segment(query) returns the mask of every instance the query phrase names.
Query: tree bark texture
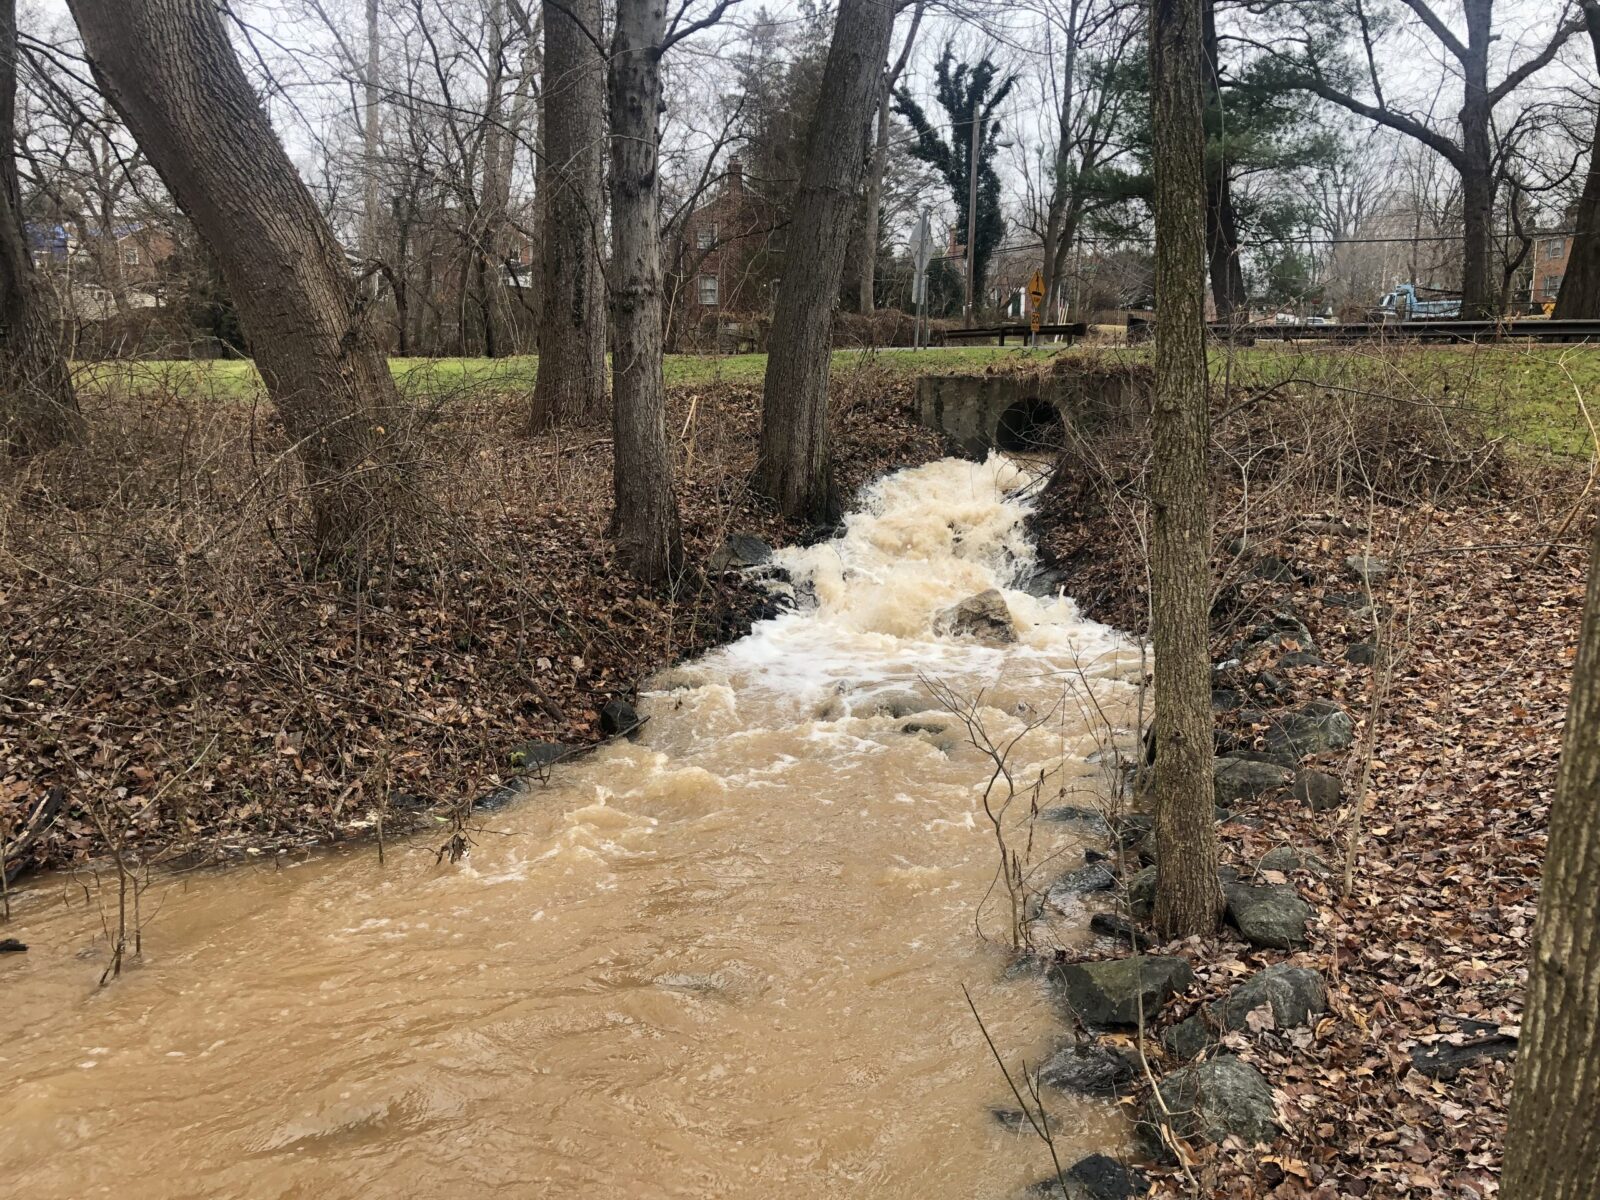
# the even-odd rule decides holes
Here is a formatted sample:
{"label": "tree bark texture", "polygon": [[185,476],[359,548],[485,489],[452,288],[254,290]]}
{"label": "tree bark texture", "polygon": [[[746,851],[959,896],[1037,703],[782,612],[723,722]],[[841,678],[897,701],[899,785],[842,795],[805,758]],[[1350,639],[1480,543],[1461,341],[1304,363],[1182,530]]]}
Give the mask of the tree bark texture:
{"label": "tree bark texture", "polygon": [[220,266],[259,371],[305,469],[319,565],[355,572],[387,552],[399,527],[407,474],[399,464],[398,443],[404,416],[375,325],[377,314],[364,309],[343,250],[298,176],[234,53],[217,6],[207,0],[70,0],[70,6],[101,85],[177,201],[209,245]]}
{"label": "tree bark texture", "polygon": [[54,314],[53,296],[37,276],[23,222],[15,152],[15,105],[17,66],[16,0],[0,0],[0,450],[15,455],[28,455],[76,440],[82,433],[82,422]]}
{"label": "tree bark texture", "polygon": [[[1232,198],[1230,173],[1226,153],[1226,128],[1219,125],[1216,153],[1206,155],[1206,241],[1211,291],[1218,321],[1231,321],[1248,303],[1241,262],[1237,216]],[[1205,93],[1207,108],[1221,115],[1223,110],[1220,88],[1221,62],[1215,19],[1215,0],[1204,0],[1202,16],[1205,63]]]}
{"label": "tree bark texture", "polygon": [[[1590,161],[1584,189],[1577,208],[1576,229],[1568,265],[1557,299],[1554,316],[1559,319],[1600,319],[1600,117],[1597,117],[1595,136],[1591,144]],[[1583,13],[1596,67],[1600,70],[1600,0],[1584,0]]]}
{"label": "tree bark texture", "polygon": [[1213,809],[1213,747],[1208,626],[1210,529],[1207,462],[1209,431],[1204,313],[1205,203],[1200,0],[1151,0],[1150,46],[1154,137],[1155,281],[1156,326],[1153,442],[1150,472],[1152,621],[1155,657],[1155,792],[1158,875],[1154,922],[1163,936],[1210,935],[1217,927],[1222,910]]}
{"label": "tree bark texture", "polygon": [[681,528],[664,416],[663,343],[658,187],[659,113],[661,105],[660,63],[666,28],[666,0],[618,0],[610,66],[612,263],[610,289],[613,366],[614,533],[619,564],[634,577],[653,583],[667,583],[683,562]]}
{"label": "tree bark texture", "polygon": [[876,135],[865,188],[865,210],[863,216],[863,245],[858,282],[858,311],[870,315],[875,311],[875,271],[882,197],[890,146],[892,93],[899,77],[905,69],[922,20],[925,4],[920,0],[915,6],[905,42],[896,61],[889,69],[879,96],[876,124]]}
{"label": "tree bark texture", "polygon": [[878,97],[894,14],[892,0],[841,0],[819,94],[826,98],[812,116],[802,177],[787,238],[786,265],[776,301],[765,380],[756,489],[774,500],[784,514],[831,521],[837,514],[828,426],[828,386],[833,312],[838,298],[869,121]]}
{"label": "tree bark texture", "polygon": [[592,422],[605,415],[606,282],[599,250],[603,225],[603,143],[605,123],[605,63],[599,49],[602,8],[600,0],[546,0],[544,7],[545,73],[542,97],[544,158],[540,169],[540,189],[543,194],[542,301],[538,337],[539,359],[530,420],[535,429]]}
{"label": "tree bark texture", "polygon": [[1500,1195],[1506,1200],[1589,1200],[1600,1195],[1600,956],[1600,531],[1591,542],[1588,590],[1571,691],[1534,936]]}

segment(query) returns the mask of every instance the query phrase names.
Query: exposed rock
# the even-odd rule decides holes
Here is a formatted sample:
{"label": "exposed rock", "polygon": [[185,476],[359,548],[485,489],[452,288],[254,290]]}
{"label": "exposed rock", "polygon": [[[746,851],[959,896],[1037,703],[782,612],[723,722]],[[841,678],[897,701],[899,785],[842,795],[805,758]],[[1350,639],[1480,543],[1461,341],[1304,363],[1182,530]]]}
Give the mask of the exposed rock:
{"label": "exposed rock", "polygon": [[1273,714],[1252,713],[1252,723],[1266,724],[1265,740],[1269,752],[1279,756],[1281,761],[1296,761],[1306,756],[1347,748],[1353,742],[1353,724],[1341,707],[1330,701],[1313,700],[1290,712]]}
{"label": "exposed rock", "polygon": [[1347,646],[1344,657],[1348,662],[1358,665],[1371,665],[1375,663],[1377,658],[1377,646],[1368,642],[1357,642]]}
{"label": "exposed rock", "polygon": [[1323,977],[1315,970],[1281,963],[1265,968],[1236,986],[1223,998],[1210,1006],[1209,1011],[1215,1024],[1226,1031],[1246,1028],[1249,1014],[1265,1005],[1270,1007],[1274,1023],[1279,1029],[1307,1025],[1311,1017],[1327,1011],[1327,993]]}
{"label": "exposed rock", "polygon": [[755,567],[766,563],[772,558],[772,548],[760,538],[747,534],[734,534],[729,536],[708,560],[707,567],[709,571],[718,573]]}
{"label": "exposed rock", "polygon": [[1095,935],[1116,939],[1137,947],[1140,936],[1138,929],[1129,919],[1117,913],[1111,912],[1095,913],[1090,919],[1089,928]]}
{"label": "exposed rock", "polygon": [[930,721],[910,721],[900,727],[900,732],[904,734],[912,734],[925,733],[935,735],[941,734],[947,731],[947,726],[942,723]]}
{"label": "exposed rock", "polygon": [[929,711],[937,706],[930,698],[912,690],[900,690],[887,692],[871,696],[865,705],[872,715],[886,715],[898,719]]}
{"label": "exposed rock", "polygon": [[1235,754],[1216,758],[1214,762],[1215,800],[1220,805],[1236,803],[1288,786],[1292,781],[1292,773],[1280,765],[1261,761]]}
{"label": "exposed rock", "polygon": [[1340,778],[1327,772],[1309,769],[1303,769],[1297,772],[1292,789],[1294,798],[1313,811],[1326,811],[1338,807],[1342,801],[1342,784]]}
{"label": "exposed rock", "polygon": [[[1145,1195],[1150,1184],[1143,1174],[1106,1155],[1095,1154],[1080,1160],[1062,1174],[1070,1200],[1132,1200]],[[1049,1180],[1056,1189],[1056,1196],[1060,1194],[1059,1180]]]}
{"label": "exposed rock", "polygon": [[1317,648],[1309,630],[1299,618],[1289,612],[1280,612],[1255,627],[1251,631],[1235,650],[1235,656],[1243,658],[1257,647],[1265,645],[1283,646],[1287,643],[1294,643],[1293,648],[1314,652]]}
{"label": "exposed rock", "polygon": [[1112,1028],[1137,1026],[1141,1013],[1147,1021],[1153,1020],[1162,1005],[1174,992],[1187,988],[1193,980],[1192,970],[1184,960],[1178,957],[1137,955],[1110,961],[1057,964],[1049,972],[1063,1004],[1089,1028]]}
{"label": "exposed rock", "polygon": [[28,946],[17,938],[9,938],[0,939],[0,953],[21,953],[28,951]]}
{"label": "exposed rock", "polygon": [[646,690],[664,692],[693,689],[704,686],[708,680],[703,673],[695,669],[683,667],[670,667],[654,674],[648,681]]}
{"label": "exposed rock", "polygon": [[1372,556],[1352,555],[1345,558],[1345,565],[1350,574],[1359,580],[1369,584],[1376,584],[1387,578],[1391,572],[1391,564],[1387,559]]}
{"label": "exposed rock", "polygon": [[1069,907],[1075,899],[1095,892],[1110,890],[1116,885],[1116,875],[1105,863],[1095,862],[1067,872],[1052,883],[1046,894],[1046,901],[1057,908]]}
{"label": "exposed rock", "polygon": [[1056,597],[1068,584],[1070,579],[1067,571],[1059,567],[1038,567],[1030,573],[1021,585],[1022,590],[1035,597],[1044,598]]}
{"label": "exposed rock", "polygon": [[1146,1103],[1145,1117],[1152,1124],[1170,1123],[1173,1134],[1184,1139],[1200,1138],[1218,1143],[1232,1135],[1250,1144],[1268,1143],[1278,1132],[1274,1091],[1256,1069],[1233,1055],[1220,1055],[1205,1062],[1182,1067],[1166,1076],[1159,1084],[1160,1104],[1154,1096]]}
{"label": "exposed rock", "polygon": [[642,723],[633,705],[621,699],[612,699],[602,706],[600,713],[600,728],[603,735],[609,737],[630,733]]}
{"label": "exposed rock", "polygon": [[508,756],[509,765],[514,768],[523,769],[548,766],[565,759],[575,753],[578,748],[554,743],[539,741],[527,741],[513,748]]}
{"label": "exposed rock", "polygon": [[1127,881],[1126,889],[1129,911],[1136,920],[1149,920],[1153,913],[1157,871],[1153,865],[1138,872]]}
{"label": "exposed rock", "polygon": [[407,791],[396,791],[390,794],[388,805],[390,810],[409,813],[418,813],[426,811],[433,806],[433,801],[428,797],[418,793]]}
{"label": "exposed rock", "polygon": [[1121,814],[1114,819],[1112,825],[1117,847],[1121,849],[1129,849],[1137,845],[1150,835],[1154,826],[1154,814],[1134,812]]}
{"label": "exposed rock", "polygon": [[1243,693],[1235,689],[1223,688],[1212,688],[1211,701],[1213,709],[1221,711],[1236,709],[1243,705],[1245,698]]}
{"label": "exposed rock", "polygon": [[1171,1026],[1162,1033],[1161,1041],[1168,1054],[1175,1059],[1185,1061],[1193,1059],[1215,1040],[1202,1015],[1195,1014]]}
{"label": "exposed rock", "polygon": [[1247,941],[1256,946],[1289,950],[1304,945],[1306,940],[1306,927],[1313,912],[1290,885],[1260,885],[1228,884],[1223,887],[1227,902],[1227,914]]}
{"label": "exposed rock", "polygon": [[1291,582],[1297,579],[1298,573],[1290,563],[1274,555],[1266,554],[1258,558],[1251,568],[1251,574],[1258,578],[1273,582]]}
{"label": "exposed rock", "polygon": [[1111,834],[1110,826],[1105,816],[1097,810],[1078,806],[1062,805],[1041,810],[1037,819],[1051,822],[1069,824],[1076,826],[1087,835],[1108,840]]}
{"label": "exposed rock", "polygon": [[1098,1043],[1069,1043],[1059,1049],[1040,1066],[1038,1074],[1040,1082],[1062,1091],[1091,1096],[1111,1096],[1125,1093],[1140,1074],[1137,1060],[1128,1052]]}
{"label": "exposed rock", "polygon": [[989,1111],[993,1120],[1003,1128],[1011,1132],[1021,1132],[1031,1128],[1028,1115],[1019,1109],[997,1106],[992,1106]]}
{"label": "exposed rock", "polygon": [[1288,874],[1300,868],[1302,862],[1292,846],[1284,845],[1277,847],[1263,855],[1258,864],[1260,869]]}
{"label": "exposed rock", "polygon": [[1320,656],[1314,652],[1302,650],[1285,653],[1278,659],[1276,664],[1279,669],[1287,670],[1302,667],[1316,667],[1324,665]]}
{"label": "exposed rock", "polygon": [[1463,1068],[1485,1059],[1508,1060],[1514,1057],[1519,1041],[1514,1035],[1501,1033],[1499,1025],[1457,1017],[1461,1030],[1431,1043],[1420,1043],[1411,1050],[1413,1063],[1417,1070],[1432,1077],[1447,1080],[1454,1079]]}
{"label": "exposed rock", "polygon": [[989,589],[942,611],[935,620],[935,628],[937,632],[999,644],[1016,642],[1016,633],[1011,613],[1002,594],[996,589]]}

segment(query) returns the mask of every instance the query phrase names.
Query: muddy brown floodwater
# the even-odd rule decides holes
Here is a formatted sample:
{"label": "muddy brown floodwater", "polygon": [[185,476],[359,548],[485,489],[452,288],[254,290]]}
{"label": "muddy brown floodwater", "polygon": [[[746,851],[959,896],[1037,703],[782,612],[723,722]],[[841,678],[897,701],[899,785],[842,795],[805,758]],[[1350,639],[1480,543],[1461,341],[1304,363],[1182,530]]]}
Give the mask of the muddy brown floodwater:
{"label": "muddy brown floodwater", "polygon": [[[296,863],[156,879],[143,897],[143,958],[106,988],[95,987],[107,953],[101,910],[115,900],[58,877],[15,895],[11,930],[33,949],[0,962],[0,1179],[12,1197],[692,1197],[1008,1198],[1049,1168],[1043,1146],[995,1124],[989,1106],[1014,1105],[961,993],[965,983],[1007,1059],[1037,1061],[1065,1031],[1037,979],[1004,977],[1007,908],[993,892],[997,849],[981,800],[993,767],[929,694],[930,679],[974,699],[986,733],[1000,741],[1024,734],[1008,760],[1044,803],[1089,803],[1108,794],[1110,747],[1134,721],[1139,653],[1115,631],[1081,618],[1071,600],[1006,591],[1020,641],[998,648],[935,633],[935,614],[978,590],[1015,583],[1028,568],[1025,471],[999,456],[982,465],[947,459],[880,480],[836,541],[778,556],[817,603],[758,626],[748,638],[658,679],[642,735],[566,768],[521,803],[478,818],[468,859],[436,864],[437,835],[390,846],[384,867],[370,847]],[[1063,1160],[1120,1147],[1125,1132],[1111,1105],[1053,1098]],[[1028,821],[1029,794],[1019,794],[1005,817],[1014,846],[1032,837],[1035,880],[1078,864],[1083,847],[1062,824]],[[1040,939],[1081,940],[1084,913],[1041,917]]]}

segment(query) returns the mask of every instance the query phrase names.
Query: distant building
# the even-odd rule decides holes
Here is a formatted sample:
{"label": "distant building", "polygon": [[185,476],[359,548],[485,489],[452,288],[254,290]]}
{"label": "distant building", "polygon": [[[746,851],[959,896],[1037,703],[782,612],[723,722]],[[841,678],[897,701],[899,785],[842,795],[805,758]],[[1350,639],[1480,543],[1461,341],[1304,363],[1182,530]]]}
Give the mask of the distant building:
{"label": "distant building", "polygon": [[1533,243],[1530,263],[1532,278],[1530,299],[1535,306],[1541,307],[1555,303],[1570,261],[1573,239],[1570,219],[1562,222],[1560,230],[1536,234]]}
{"label": "distant building", "polygon": [[765,311],[764,274],[755,268],[754,260],[767,249],[764,234],[771,225],[764,200],[746,186],[740,158],[730,158],[718,194],[694,210],[684,221],[673,259],[679,303],[688,328],[694,328],[702,318],[715,313]]}

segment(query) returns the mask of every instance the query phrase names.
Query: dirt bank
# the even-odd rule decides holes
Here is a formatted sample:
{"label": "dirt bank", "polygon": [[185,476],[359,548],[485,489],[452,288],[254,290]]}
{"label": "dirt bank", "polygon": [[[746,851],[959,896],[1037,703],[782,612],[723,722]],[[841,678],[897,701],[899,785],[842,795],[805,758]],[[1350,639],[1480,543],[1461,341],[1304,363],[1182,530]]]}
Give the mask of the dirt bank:
{"label": "dirt bank", "polygon": [[[508,750],[527,739],[580,744],[600,736],[600,707],[664,664],[741,635],[766,601],[733,579],[697,574],[670,596],[641,588],[612,568],[606,535],[612,470],[608,429],[529,439],[518,434],[522,394],[469,390],[444,399],[422,439],[422,486],[415,501],[424,537],[401,551],[391,570],[362,592],[304,574],[295,558],[301,509],[276,424],[265,411],[237,402],[155,388],[92,397],[90,444],[6,487],[0,514],[0,841],[14,841],[42,804],[59,810],[12,868],[65,867],[122,845],[144,862],[212,859],[369,833],[382,809],[392,830],[429,808],[487,792],[509,773]],[[679,489],[690,556],[702,564],[731,531],[787,543],[807,533],[774,517],[745,487],[755,456],[759,389],[719,386],[673,392],[667,420],[679,457]],[[906,386],[868,367],[835,377],[841,485],[850,490],[883,471],[937,457],[938,443],[906,420]]]}
{"label": "dirt bank", "polygon": [[[1242,413],[1219,421],[1214,473],[1219,537],[1215,563],[1214,662],[1244,661],[1218,678],[1218,751],[1270,749],[1271,721],[1310,699],[1338,705],[1353,720],[1353,745],[1302,762],[1337,779],[1337,790],[1312,798],[1281,787],[1229,802],[1234,815],[1219,826],[1224,858],[1248,883],[1290,883],[1313,908],[1307,944],[1289,953],[1249,947],[1234,932],[1210,942],[1153,948],[1191,961],[1198,981],[1163,1012],[1162,1027],[1199,1013],[1252,972],[1275,963],[1315,968],[1327,982],[1331,1014],[1303,1028],[1276,1028],[1270,1014],[1226,1035],[1220,1048],[1254,1064],[1276,1089],[1283,1135],[1268,1149],[1187,1143],[1188,1166],[1158,1174],[1157,1195],[1482,1198],[1495,1193],[1539,877],[1587,566],[1587,521],[1560,529],[1584,482],[1571,470],[1507,451],[1471,428],[1442,429],[1376,403],[1362,415],[1311,393],[1269,413]],[[1147,627],[1138,431],[1122,446],[1073,447],[1038,519],[1040,538],[1063,582],[1092,615],[1133,630]],[[1241,649],[1250,631],[1282,619],[1277,635]],[[1152,1041],[1157,1074],[1178,1065]],[[1342,876],[1354,835],[1349,892]]]}

